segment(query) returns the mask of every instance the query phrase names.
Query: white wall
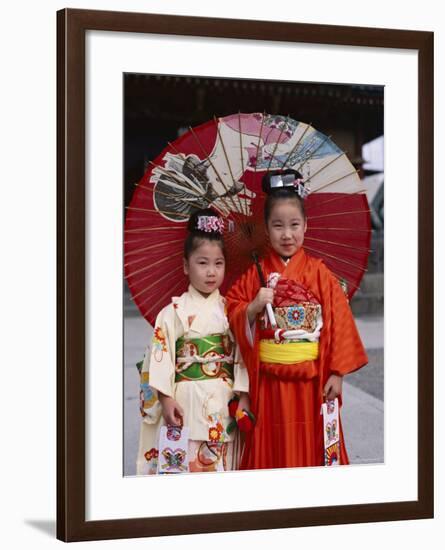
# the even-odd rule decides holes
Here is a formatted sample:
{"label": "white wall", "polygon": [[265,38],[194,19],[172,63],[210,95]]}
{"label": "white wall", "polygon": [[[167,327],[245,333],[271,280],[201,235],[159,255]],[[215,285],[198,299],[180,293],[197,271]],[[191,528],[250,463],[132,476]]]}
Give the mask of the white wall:
{"label": "white wall", "polygon": [[[2,84],[0,88],[2,223],[2,301],[3,311],[1,419],[2,511],[0,537],[3,547],[10,549],[28,546],[37,550],[55,547],[53,522],[55,518],[55,283],[55,242],[56,60],[56,10],[67,6],[64,2],[48,0],[44,3],[30,2],[3,3],[2,12]],[[420,4],[376,0],[367,7],[353,0],[320,0],[315,3],[278,0],[274,2],[245,1],[205,2],[190,0],[106,1],[91,0],[82,2],[71,0],[69,7],[255,19],[286,20],[313,23],[356,25],[434,31],[436,44],[436,100],[445,94],[445,27],[440,1],[425,0]],[[436,355],[437,372],[436,383],[436,520],[235,533],[140,540],[91,543],[96,547],[106,544],[121,548],[134,547],[167,548],[180,543],[185,549],[223,546],[267,548],[284,546],[320,548],[325,545],[344,549],[386,547],[396,543],[398,548],[441,547],[445,524],[443,459],[444,451],[442,423],[445,419],[442,396],[438,389],[444,386],[445,352],[443,342],[438,339]],[[440,155],[436,155],[436,205],[445,205],[444,170]],[[444,150],[444,107],[443,101],[436,105],[436,151]],[[436,282],[444,277],[444,252],[436,248]],[[444,234],[445,218],[437,208],[437,242]],[[442,334],[445,328],[443,314],[437,312],[436,335]],[[436,284],[436,303],[445,306],[444,291]]]}

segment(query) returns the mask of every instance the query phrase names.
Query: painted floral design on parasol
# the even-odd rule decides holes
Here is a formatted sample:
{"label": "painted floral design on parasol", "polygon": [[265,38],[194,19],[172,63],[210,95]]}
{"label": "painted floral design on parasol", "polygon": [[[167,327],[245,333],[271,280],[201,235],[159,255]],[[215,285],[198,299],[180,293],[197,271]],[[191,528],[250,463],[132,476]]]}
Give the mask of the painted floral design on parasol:
{"label": "painted floral design on parasol", "polygon": [[144,317],[152,323],[158,311],[169,302],[172,295],[178,295],[186,289],[187,281],[182,272],[182,251],[188,217],[198,209],[212,207],[225,218],[224,236],[227,249],[228,262],[223,292],[252,264],[252,251],[260,255],[264,254],[268,245],[263,219],[264,194],[261,189],[261,179],[267,171],[292,168],[300,172],[310,193],[304,202],[309,223],[303,246],[309,254],[323,259],[328,267],[347,285],[348,297],[352,296],[366,270],[371,232],[369,208],[363,186],[355,169],[344,152],[328,137],[307,124],[280,115],[236,113],[222,118],[216,118],[188,131],[168,146],[153,160],[136,188],[127,211],[125,226],[125,275],[134,300]]}

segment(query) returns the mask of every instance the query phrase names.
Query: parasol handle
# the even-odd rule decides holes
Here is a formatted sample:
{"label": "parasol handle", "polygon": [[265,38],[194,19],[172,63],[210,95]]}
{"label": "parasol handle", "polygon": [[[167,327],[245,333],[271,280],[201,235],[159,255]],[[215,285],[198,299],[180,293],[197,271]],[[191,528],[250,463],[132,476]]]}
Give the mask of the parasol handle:
{"label": "parasol handle", "polygon": [[[265,280],[259,261],[258,256],[256,252],[252,252],[252,257],[257,268],[258,273],[260,281],[262,287],[267,287]],[[277,327],[276,321],[271,304],[266,304],[266,309],[270,323],[273,329]]]}
{"label": "parasol handle", "polygon": [[266,304],[266,309],[270,323],[271,323],[272,328],[276,328],[277,326],[276,320],[274,315],[272,307],[270,303]]}

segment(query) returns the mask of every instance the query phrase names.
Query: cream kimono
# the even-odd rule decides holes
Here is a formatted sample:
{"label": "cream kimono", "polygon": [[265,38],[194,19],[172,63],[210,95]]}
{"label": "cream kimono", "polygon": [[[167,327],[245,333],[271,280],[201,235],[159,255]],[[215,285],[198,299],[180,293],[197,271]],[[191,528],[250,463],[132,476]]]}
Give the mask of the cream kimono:
{"label": "cream kimono", "polygon": [[[233,340],[225,312],[225,301],[217,289],[205,299],[191,284],[186,292],[179,297],[173,297],[172,302],[160,312],[155,322],[151,349],[147,349],[141,371],[141,410],[142,418],[137,465],[137,475],[157,474],[159,429],[164,423],[160,404],[157,398],[158,391],[175,399],[184,410],[183,425],[189,429],[189,471],[218,471],[236,468],[236,454],[232,446],[237,432],[227,433],[226,429],[233,420],[228,414],[228,402],[236,392],[248,392],[248,375]],[[196,347],[195,342],[208,344],[205,336],[210,340],[215,334],[221,343],[220,353],[212,352],[213,347],[205,355]],[[218,361],[213,361],[212,353]]]}

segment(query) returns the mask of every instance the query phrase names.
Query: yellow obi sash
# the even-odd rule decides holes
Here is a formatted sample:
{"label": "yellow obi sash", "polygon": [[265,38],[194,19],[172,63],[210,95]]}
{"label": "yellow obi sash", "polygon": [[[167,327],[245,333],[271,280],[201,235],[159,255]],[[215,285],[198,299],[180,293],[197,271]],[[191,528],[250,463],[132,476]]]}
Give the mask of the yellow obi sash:
{"label": "yellow obi sash", "polygon": [[319,343],[303,341],[299,342],[289,342],[279,343],[269,340],[260,340],[259,349],[260,361],[266,363],[290,364],[313,360],[317,359],[319,354]]}

